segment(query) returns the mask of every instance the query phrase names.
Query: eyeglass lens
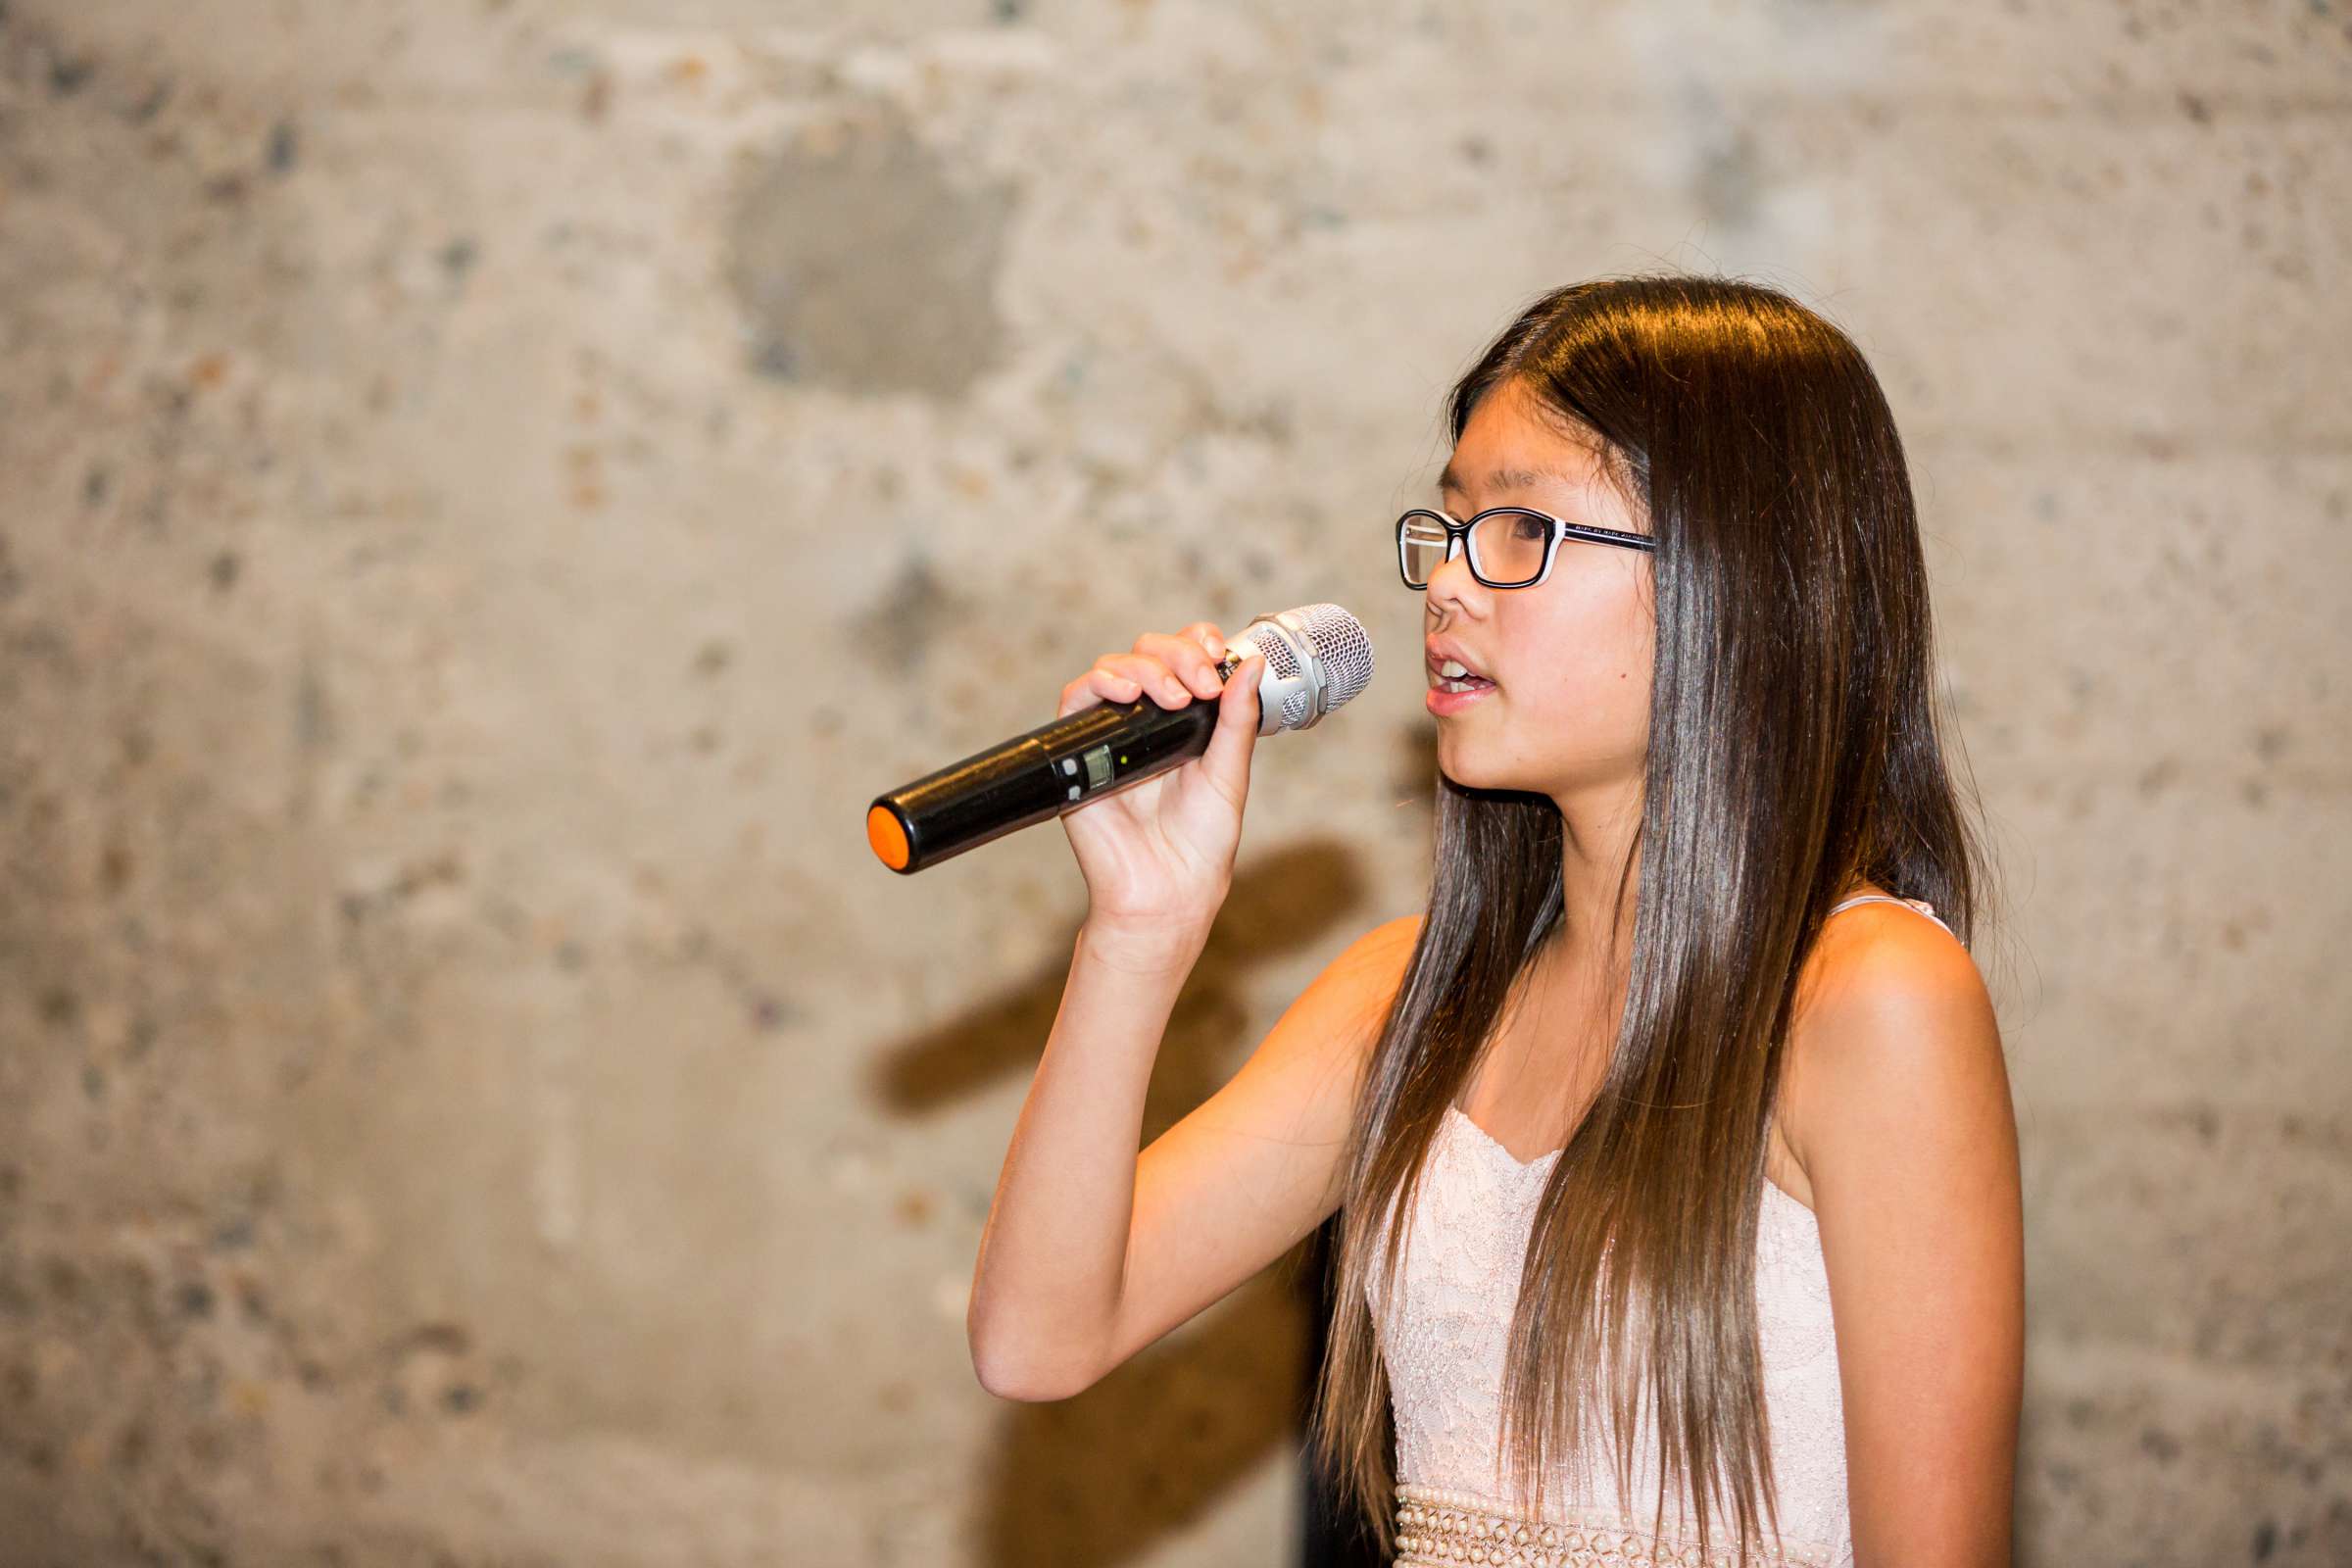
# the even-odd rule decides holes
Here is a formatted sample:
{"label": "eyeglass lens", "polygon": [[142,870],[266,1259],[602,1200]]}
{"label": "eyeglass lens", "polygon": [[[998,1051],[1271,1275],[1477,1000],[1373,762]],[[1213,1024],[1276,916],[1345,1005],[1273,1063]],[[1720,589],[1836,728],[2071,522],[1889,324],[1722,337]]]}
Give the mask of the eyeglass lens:
{"label": "eyeglass lens", "polygon": [[[1550,529],[1543,518],[1532,514],[1500,513],[1480,517],[1466,539],[1474,572],[1492,584],[1508,585],[1530,582],[1540,573]],[[1424,586],[1446,554],[1446,531],[1435,517],[1414,514],[1401,524],[1401,557],[1405,573],[1412,586]]]}

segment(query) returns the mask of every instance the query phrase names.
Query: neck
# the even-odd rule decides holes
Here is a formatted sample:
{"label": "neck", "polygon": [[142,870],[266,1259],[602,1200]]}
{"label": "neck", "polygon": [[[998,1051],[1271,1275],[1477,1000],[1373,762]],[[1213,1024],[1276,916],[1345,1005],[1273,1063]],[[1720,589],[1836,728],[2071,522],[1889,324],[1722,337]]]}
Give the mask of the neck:
{"label": "neck", "polygon": [[1642,817],[1642,781],[1638,776],[1608,788],[1553,798],[1561,813],[1563,832],[1562,886],[1564,924],[1574,946],[1584,951],[1594,965],[1613,972],[1630,956],[1640,870],[1638,832]]}

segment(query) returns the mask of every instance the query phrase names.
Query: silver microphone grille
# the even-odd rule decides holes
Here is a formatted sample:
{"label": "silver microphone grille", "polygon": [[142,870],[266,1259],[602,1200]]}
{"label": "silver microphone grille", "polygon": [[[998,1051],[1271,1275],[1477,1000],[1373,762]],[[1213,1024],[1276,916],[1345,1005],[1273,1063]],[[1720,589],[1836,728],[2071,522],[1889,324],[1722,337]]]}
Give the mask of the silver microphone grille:
{"label": "silver microphone grille", "polygon": [[1370,638],[1359,620],[1337,604],[1321,603],[1300,608],[1296,613],[1303,617],[1303,632],[1326,666],[1325,711],[1346,704],[1364,689],[1374,674],[1374,655]]}
{"label": "silver microphone grille", "polygon": [[[1375,671],[1372,644],[1360,621],[1337,604],[1320,603],[1260,616],[1240,633],[1265,657],[1269,679],[1283,688],[1276,708],[1266,713],[1267,731],[1309,727],[1364,689]],[[1266,635],[1251,635],[1259,626],[1271,627]]]}

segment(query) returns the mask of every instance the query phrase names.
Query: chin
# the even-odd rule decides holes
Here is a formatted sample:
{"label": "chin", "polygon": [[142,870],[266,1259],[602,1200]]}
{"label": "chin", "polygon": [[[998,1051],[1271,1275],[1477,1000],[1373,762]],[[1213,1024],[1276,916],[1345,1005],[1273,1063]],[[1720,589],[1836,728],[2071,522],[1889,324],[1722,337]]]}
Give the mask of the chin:
{"label": "chin", "polygon": [[1443,777],[1460,788],[1485,791],[1525,789],[1526,784],[1507,776],[1498,776],[1491,769],[1480,766],[1475,760],[1460,756],[1460,748],[1447,745],[1442,738],[1438,750],[1438,770]]}

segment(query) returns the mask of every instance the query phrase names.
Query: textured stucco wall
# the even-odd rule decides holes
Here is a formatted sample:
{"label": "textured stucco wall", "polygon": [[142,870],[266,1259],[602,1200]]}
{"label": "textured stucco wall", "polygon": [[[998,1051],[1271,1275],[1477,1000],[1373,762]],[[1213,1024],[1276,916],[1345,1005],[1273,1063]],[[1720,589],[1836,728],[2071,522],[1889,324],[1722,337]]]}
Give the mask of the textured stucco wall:
{"label": "textured stucco wall", "polygon": [[0,36],[0,1564],[1275,1563],[1295,1523],[1288,1405],[1307,1324],[1272,1274],[1066,1405],[1007,1405],[975,1386],[960,1322],[979,1223],[1060,981],[1083,891],[1057,830],[1033,831],[908,881],[873,863],[858,825],[872,793],[1050,716],[1061,682],[1139,631],[1333,598],[1365,617],[1387,671],[1330,727],[1262,752],[1235,899],[1163,1051],[1147,1136],[1206,1095],[1345,940],[1420,900],[1432,754],[1385,524],[1444,459],[1439,393],[1526,296],[1573,276],[1672,265],[1782,283],[1857,335],[1897,405],[1926,513],[1949,690],[2009,895],[1982,957],[2002,1006],[2026,1146],[2033,1322],[2019,1527],[2024,1563],[2352,1562],[2352,1018],[2346,591],[2352,584],[2352,24],[2342,0],[2209,5],[933,3],[8,0]]}

